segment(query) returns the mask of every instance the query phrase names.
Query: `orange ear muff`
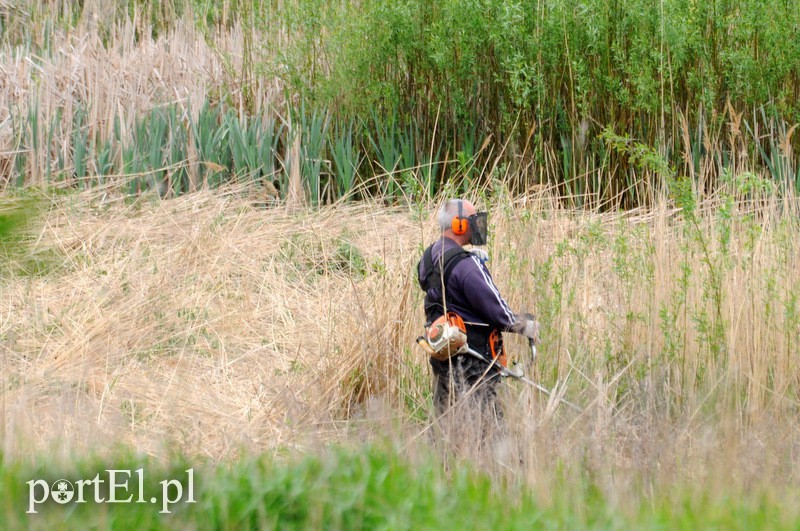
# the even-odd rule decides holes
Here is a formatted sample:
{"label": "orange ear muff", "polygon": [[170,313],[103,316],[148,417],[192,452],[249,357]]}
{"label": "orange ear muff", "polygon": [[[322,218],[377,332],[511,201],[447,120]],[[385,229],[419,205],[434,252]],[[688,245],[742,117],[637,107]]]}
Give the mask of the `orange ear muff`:
{"label": "orange ear muff", "polygon": [[452,221],[451,227],[454,233],[455,234],[460,236],[466,233],[468,229],[468,221],[466,218],[456,217]]}
{"label": "orange ear muff", "polygon": [[458,201],[458,215],[454,217],[451,223],[451,227],[454,233],[459,236],[464,234],[468,231],[469,224],[467,219],[463,217],[463,201]]}

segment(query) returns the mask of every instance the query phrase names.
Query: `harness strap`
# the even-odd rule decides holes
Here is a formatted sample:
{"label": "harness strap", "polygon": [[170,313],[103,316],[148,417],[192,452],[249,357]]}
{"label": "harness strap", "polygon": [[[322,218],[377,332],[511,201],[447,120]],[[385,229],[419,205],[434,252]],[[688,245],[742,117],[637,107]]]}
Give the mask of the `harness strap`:
{"label": "harness strap", "polygon": [[[420,288],[424,291],[441,287],[443,279],[445,286],[451,272],[460,261],[468,257],[471,253],[461,248],[450,249],[444,253],[443,257],[439,260],[434,261],[432,257],[432,246],[428,246],[422,258],[424,269],[426,273],[424,278],[418,277]],[[439,270],[440,263],[444,265],[443,274]]]}
{"label": "harness strap", "polygon": [[[426,317],[430,322],[439,316],[444,314],[444,307],[441,298],[437,299],[431,296],[430,291],[436,289],[442,290],[443,283],[446,287],[450,275],[456,266],[464,259],[470,256],[471,253],[459,247],[446,251],[440,260],[433,260],[431,244],[426,250],[422,257],[423,269],[425,273],[424,277],[418,277],[418,281],[421,289],[426,292],[425,301],[425,309]],[[442,265],[443,273],[439,272]]]}

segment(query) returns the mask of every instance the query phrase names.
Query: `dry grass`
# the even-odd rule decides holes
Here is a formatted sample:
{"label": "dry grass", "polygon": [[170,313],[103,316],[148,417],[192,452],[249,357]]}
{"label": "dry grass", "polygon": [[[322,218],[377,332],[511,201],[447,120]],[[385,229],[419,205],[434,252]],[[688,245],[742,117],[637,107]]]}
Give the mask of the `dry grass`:
{"label": "dry grass", "polygon": [[[394,437],[407,452],[448,436],[429,418],[429,371],[424,357],[412,346],[422,324],[421,297],[412,271],[424,244],[435,237],[433,209],[338,205],[318,211],[254,208],[240,195],[198,193],[171,201],[109,202],[100,195],[74,195],[57,200],[45,215],[37,246],[54,248],[64,264],[45,276],[7,278],[0,288],[0,346],[3,362],[4,454],[34,459],[43,450],[75,454],[128,444],[154,456],[175,452],[227,460],[243,452],[279,452],[332,440],[357,444],[376,433]],[[729,265],[724,270],[722,314],[725,350],[715,356],[696,321],[714,306],[703,289],[708,280],[698,250],[676,210],[664,206],[646,212],[600,215],[561,210],[545,197],[500,201],[491,209],[493,273],[514,308],[533,309],[542,317],[544,338],[533,377],[586,407],[582,415],[558,408],[519,383],[506,382],[504,396],[508,433],[492,455],[459,434],[456,444],[433,444],[446,454],[480,457],[492,473],[523,475],[547,497],[549,471],[574,467],[594,471],[598,485],[620,498],[641,496],[644,488],[679,480],[744,489],[758,485],[781,490],[798,484],[800,319],[790,308],[800,291],[797,211],[790,203],[774,201],[762,208],[758,220],[734,216]],[[715,256],[719,256],[716,210],[708,210],[700,223]],[[685,292],[685,301],[669,331],[660,313]],[[685,289],[679,285],[684,260],[691,260]],[[511,352],[523,356],[524,343],[510,338]],[[670,351],[668,334],[681,338],[682,348]]]}
{"label": "dry grass", "polygon": [[[178,23],[166,34],[154,39],[140,17],[115,24],[113,12],[104,16],[101,2],[87,3],[78,26],[72,31],[56,30],[49,53],[39,54],[24,46],[2,45],[0,67],[0,185],[4,185],[11,172],[5,161],[12,161],[19,151],[27,153],[26,183],[39,184],[48,180],[47,170],[56,168],[56,161],[64,160],[67,175],[73,168],[73,140],[78,132],[75,117],[79,109],[88,113],[79,129],[92,147],[114,138],[125,144],[132,138],[135,122],[153,108],[176,103],[195,118],[204,102],[216,102],[223,98],[240,111],[247,103],[250,112],[258,114],[282,105],[284,87],[275,79],[265,75],[254,76],[244,68],[245,30],[237,23],[215,33],[213,41],[207,39],[188,19]],[[279,35],[264,35],[254,30],[253,41],[259,43],[254,52],[268,56],[267,48],[279,40]],[[21,146],[12,116],[28,129],[29,142]],[[37,26],[26,29],[36,46],[44,45],[35,38],[45,29]],[[120,123],[120,136],[115,135],[115,121]],[[245,72],[247,76],[246,96],[242,81]],[[91,174],[97,173],[98,168],[88,168]],[[245,103],[251,93],[258,96]],[[34,121],[27,118],[32,115],[39,117]]]}
{"label": "dry grass", "polygon": [[[8,281],[3,287],[3,349],[7,430],[4,449],[11,454],[41,449],[61,440],[67,450],[119,442],[130,443],[148,452],[158,452],[164,443],[217,457],[229,455],[240,446],[272,448],[291,443],[294,427],[335,417],[339,382],[349,368],[337,362],[365,352],[343,353],[354,341],[347,338],[347,327],[367,322],[373,314],[378,279],[353,281],[337,251],[346,241],[363,252],[366,266],[387,259],[385,274],[395,280],[412,258],[408,253],[400,263],[404,242],[392,237],[392,227],[409,232],[410,222],[400,214],[377,217],[366,207],[331,210],[317,215],[251,208],[246,202],[202,194],[172,202],[101,207],[92,201],[60,202],[46,217],[39,244],[55,248],[64,260],[63,268],[49,276]],[[396,298],[390,282],[379,290],[386,303]]]}

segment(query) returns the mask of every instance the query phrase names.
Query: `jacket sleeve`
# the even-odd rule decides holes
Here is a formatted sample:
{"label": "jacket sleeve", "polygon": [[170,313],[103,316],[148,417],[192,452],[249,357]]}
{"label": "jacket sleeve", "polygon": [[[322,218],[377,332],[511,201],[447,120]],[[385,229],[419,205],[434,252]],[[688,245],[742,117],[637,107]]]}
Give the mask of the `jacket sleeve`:
{"label": "jacket sleeve", "polygon": [[461,285],[464,295],[476,313],[488,324],[499,328],[505,331],[513,331],[520,319],[510,308],[495,285],[489,272],[476,256],[471,256],[458,266],[464,268]]}

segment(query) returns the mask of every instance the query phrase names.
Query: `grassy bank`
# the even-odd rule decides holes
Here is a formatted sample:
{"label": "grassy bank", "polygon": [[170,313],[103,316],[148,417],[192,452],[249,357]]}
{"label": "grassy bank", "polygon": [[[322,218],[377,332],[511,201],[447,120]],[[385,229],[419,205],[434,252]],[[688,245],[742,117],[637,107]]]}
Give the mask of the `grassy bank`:
{"label": "grassy bank", "polygon": [[[110,529],[233,529],[250,528],[273,529],[437,529],[442,527],[524,529],[538,528],[557,529],[645,529],[752,528],[795,529],[799,520],[797,497],[777,489],[707,491],[697,485],[682,484],[652,489],[633,500],[610,497],[586,471],[578,477],[552,477],[547,496],[540,496],[513,481],[499,486],[466,462],[450,472],[443,471],[442,463],[420,455],[412,459],[394,454],[398,450],[381,445],[357,450],[333,449],[299,459],[246,458],[231,465],[195,466],[194,503],[177,503],[169,507],[170,514],[159,514],[160,504],[57,504],[52,501],[34,506],[35,514],[28,514],[28,480],[44,476],[62,479],[90,478],[110,468],[145,471],[146,495],[162,493],[155,479],[182,477],[186,475],[178,466],[166,467],[143,460],[93,461],[83,460],[66,468],[3,466],[0,473],[3,489],[4,521],[7,529],[44,529],[56,525],[75,529],[86,526]],[[117,498],[137,497],[139,480],[134,480],[117,492]]]}

